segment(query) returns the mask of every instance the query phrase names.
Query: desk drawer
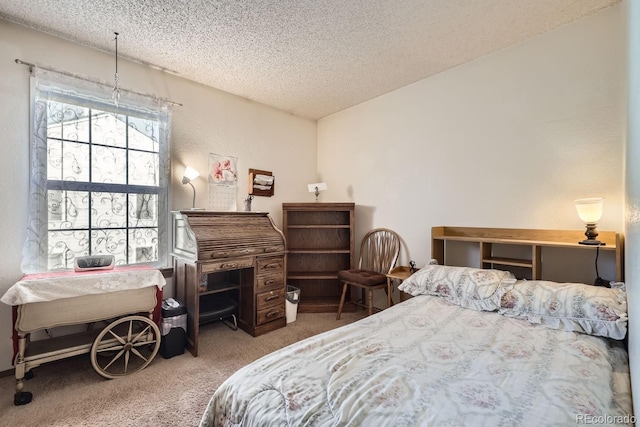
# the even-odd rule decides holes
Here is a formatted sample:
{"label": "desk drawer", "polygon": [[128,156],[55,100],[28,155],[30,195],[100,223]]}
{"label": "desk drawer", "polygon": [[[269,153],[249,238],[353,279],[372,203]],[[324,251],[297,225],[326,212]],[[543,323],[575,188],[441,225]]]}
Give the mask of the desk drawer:
{"label": "desk drawer", "polygon": [[203,250],[199,251],[199,259],[205,260],[210,259],[237,258],[240,257],[255,255],[263,253],[263,250],[259,248],[249,247],[243,247],[241,248],[229,248],[209,250]]}
{"label": "desk drawer", "polygon": [[258,311],[262,310],[266,308],[280,305],[284,305],[285,297],[285,293],[283,288],[274,290],[260,293],[256,295],[256,306]]}
{"label": "desk drawer", "polygon": [[240,258],[242,259],[237,259],[226,261],[210,262],[206,262],[201,265],[201,270],[202,274],[204,274],[222,271],[227,271],[253,267],[253,258]]}
{"label": "desk drawer", "polygon": [[275,274],[267,276],[259,277],[257,279],[257,287],[256,292],[263,292],[267,290],[278,289],[284,289],[284,274],[280,273],[281,274]]}
{"label": "desk drawer", "polygon": [[240,247],[207,248],[199,250],[199,259],[205,260],[210,259],[233,258],[248,256],[258,256],[264,254],[270,255],[268,254],[275,252],[283,252],[285,249],[283,245],[248,247],[244,245]]}
{"label": "desk drawer", "polygon": [[284,257],[264,257],[260,258],[257,258],[257,275],[259,276],[269,274],[280,273],[284,273]]}
{"label": "desk drawer", "polygon": [[284,304],[280,304],[280,305],[263,309],[257,311],[257,323],[258,325],[273,321],[277,319],[281,318],[285,316],[285,311]]}

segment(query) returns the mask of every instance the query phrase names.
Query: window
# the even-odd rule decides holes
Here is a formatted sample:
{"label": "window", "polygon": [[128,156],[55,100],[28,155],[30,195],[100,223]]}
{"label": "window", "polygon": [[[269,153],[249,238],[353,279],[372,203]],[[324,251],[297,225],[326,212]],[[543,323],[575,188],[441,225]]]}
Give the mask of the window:
{"label": "window", "polygon": [[37,69],[33,84],[33,136],[31,146],[30,226],[23,257],[23,271],[29,272],[72,268],[77,255],[113,254],[118,265],[146,263],[158,266],[167,266],[167,248],[169,152],[169,113],[166,105],[160,106],[153,100],[131,94],[126,98],[122,94],[117,108],[110,99],[110,89],[76,78]]}

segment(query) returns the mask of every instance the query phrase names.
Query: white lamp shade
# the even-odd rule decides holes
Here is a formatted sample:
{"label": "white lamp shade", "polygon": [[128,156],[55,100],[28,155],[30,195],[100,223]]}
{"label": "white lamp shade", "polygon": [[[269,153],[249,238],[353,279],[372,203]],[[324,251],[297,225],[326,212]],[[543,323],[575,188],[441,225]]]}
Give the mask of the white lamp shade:
{"label": "white lamp shade", "polygon": [[191,181],[200,176],[200,173],[196,170],[188,166],[185,169],[183,176],[183,184]]}
{"label": "white lamp shade", "polygon": [[316,183],[308,184],[308,191],[312,193],[318,191],[322,191],[327,190],[327,184],[323,182],[321,183]]}
{"label": "white lamp shade", "polygon": [[582,221],[588,224],[597,223],[602,216],[603,210],[603,198],[587,198],[583,199],[578,199],[574,201],[578,215]]}

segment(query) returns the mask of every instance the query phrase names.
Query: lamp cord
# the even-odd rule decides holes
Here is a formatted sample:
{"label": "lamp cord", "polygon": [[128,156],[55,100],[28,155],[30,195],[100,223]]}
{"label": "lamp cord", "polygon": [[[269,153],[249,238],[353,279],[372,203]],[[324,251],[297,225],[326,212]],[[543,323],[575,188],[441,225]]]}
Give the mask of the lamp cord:
{"label": "lamp cord", "polygon": [[596,248],[595,266],[596,274],[596,279],[594,284],[597,286],[604,286],[608,287],[608,283],[599,276],[598,266],[599,248],[600,248],[599,244]]}

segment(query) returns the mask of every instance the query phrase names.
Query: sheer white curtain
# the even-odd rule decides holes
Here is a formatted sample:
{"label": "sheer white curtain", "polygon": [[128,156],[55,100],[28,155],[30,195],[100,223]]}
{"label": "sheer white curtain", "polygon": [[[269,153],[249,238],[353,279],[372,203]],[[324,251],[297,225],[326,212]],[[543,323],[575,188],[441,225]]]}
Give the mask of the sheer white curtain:
{"label": "sheer white curtain", "polygon": [[113,88],[75,75],[35,68],[31,78],[32,97],[30,155],[29,163],[31,172],[29,191],[27,236],[23,250],[22,269],[24,273],[71,268],[75,257],[85,255],[114,254],[117,264],[148,264],[160,267],[168,266],[168,251],[171,107],[168,101],[122,90],[117,108],[111,97]]}

